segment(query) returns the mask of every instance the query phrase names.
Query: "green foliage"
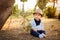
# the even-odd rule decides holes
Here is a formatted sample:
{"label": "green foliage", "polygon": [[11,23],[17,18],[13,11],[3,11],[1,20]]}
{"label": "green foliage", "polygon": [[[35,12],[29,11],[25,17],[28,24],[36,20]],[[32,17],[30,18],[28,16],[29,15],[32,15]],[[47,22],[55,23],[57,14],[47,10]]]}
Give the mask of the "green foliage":
{"label": "green foliage", "polygon": [[58,18],[60,21],[60,14],[59,12]]}
{"label": "green foliage", "polygon": [[26,31],[29,32],[31,28],[31,27],[30,23],[27,27]]}
{"label": "green foliage", "polygon": [[46,0],[39,0],[37,3],[38,7],[42,9],[42,11],[45,7],[47,2]]}
{"label": "green foliage", "polygon": [[56,8],[48,7],[45,9],[44,10],[44,15],[45,15],[49,18],[54,18],[55,16],[55,14]]}
{"label": "green foliage", "polygon": [[21,16],[26,17],[32,14],[33,12],[33,10],[27,10],[29,11],[25,11],[24,14],[21,10],[20,14]]}
{"label": "green foliage", "polygon": [[19,5],[15,5],[13,9],[13,15],[15,15],[16,14],[18,10],[17,7]]}
{"label": "green foliage", "polygon": [[27,2],[27,0],[19,0],[22,2]]}
{"label": "green foliage", "polygon": [[16,16],[18,16],[20,12],[19,8],[18,10],[18,5],[16,4],[13,8],[13,14],[11,15]]}

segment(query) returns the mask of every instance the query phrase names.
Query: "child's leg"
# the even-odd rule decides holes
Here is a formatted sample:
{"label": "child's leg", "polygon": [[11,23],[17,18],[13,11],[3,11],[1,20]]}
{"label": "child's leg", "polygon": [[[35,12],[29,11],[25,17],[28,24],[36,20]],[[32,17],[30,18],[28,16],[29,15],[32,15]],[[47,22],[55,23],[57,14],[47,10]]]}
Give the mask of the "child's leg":
{"label": "child's leg", "polygon": [[46,32],[43,30],[38,30],[39,33],[44,37],[46,37]]}
{"label": "child's leg", "polygon": [[39,37],[39,33],[34,31],[34,30],[31,29],[30,34],[36,37]]}
{"label": "child's leg", "polygon": [[41,35],[42,33],[46,34],[47,33],[43,30],[38,30],[37,33],[38,31]]}

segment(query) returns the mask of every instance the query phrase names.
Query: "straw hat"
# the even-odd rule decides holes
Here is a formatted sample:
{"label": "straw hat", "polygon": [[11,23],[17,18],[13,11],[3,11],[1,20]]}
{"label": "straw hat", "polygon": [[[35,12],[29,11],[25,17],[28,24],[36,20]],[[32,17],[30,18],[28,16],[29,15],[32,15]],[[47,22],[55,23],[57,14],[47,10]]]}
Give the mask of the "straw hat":
{"label": "straw hat", "polygon": [[43,13],[41,9],[36,9],[33,14],[40,14],[42,17]]}

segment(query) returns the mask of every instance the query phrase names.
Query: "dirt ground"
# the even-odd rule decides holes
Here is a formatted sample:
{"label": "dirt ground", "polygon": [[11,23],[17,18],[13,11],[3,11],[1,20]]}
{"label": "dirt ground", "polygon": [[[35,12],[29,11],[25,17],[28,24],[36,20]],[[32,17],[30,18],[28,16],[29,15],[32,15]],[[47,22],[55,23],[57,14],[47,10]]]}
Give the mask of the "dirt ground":
{"label": "dirt ground", "polygon": [[[45,26],[45,31],[46,31],[46,38],[43,38],[43,39],[39,39],[40,38],[34,37],[29,34],[31,34],[21,31],[21,29],[20,29],[19,21],[21,22],[20,18],[19,21],[18,20],[16,21],[16,19],[14,19],[15,21],[9,25],[8,25],[9,23],[8,22],[10,22],[10,21],[8,21],[6,22],[7,24],[6,23],[0,32],[0,40],[60,40],[60,21],[58,19],[48,19],[47,18],[45,19],[43,18],[42,20],[43,20],[44,26]],[[16,23],[16,24],[13,24],[13,23]],[[7,26],[10,26],[10,27],[7,27]],[[10,30],[8,30],[10,28]],[[13,28],[11,29],[11,28]],[[12,20],[13,21],[13,20]],[[16,22],[15,21],[16,21]],[[18,22],[18,23],[17,22]],[[17,25],[18,25],[18,26]],[[19,28],[19,29],[18,29]]]}

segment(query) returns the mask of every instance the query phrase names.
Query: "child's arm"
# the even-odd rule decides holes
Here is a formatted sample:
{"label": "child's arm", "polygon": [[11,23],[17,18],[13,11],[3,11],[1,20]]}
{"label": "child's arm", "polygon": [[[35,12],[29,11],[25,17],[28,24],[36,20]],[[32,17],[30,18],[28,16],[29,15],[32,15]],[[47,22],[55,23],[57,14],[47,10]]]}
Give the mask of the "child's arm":
{"label": "child's arm", "polygon": [[41,29],[44,30],[44,25],[41,21]]}
{"label": "child's arm", "polygon": [[33,30],[37,32],[37,28],[36,30],[35,26],[32,21],[30,21],[31,27]]}
{"label": "child's arm", "polygon": [[32,28],[36,33],[37,31],[37,29],[33,28]]}

